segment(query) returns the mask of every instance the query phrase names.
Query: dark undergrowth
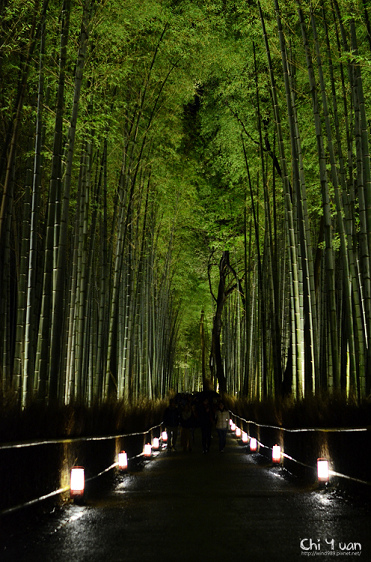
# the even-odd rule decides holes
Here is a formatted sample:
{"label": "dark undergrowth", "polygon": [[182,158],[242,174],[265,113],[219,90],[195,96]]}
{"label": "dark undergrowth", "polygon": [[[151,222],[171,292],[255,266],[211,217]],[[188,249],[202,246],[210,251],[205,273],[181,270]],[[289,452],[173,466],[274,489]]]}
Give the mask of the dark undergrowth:
{"label": "dark undergrowth", "polygon": [[[5,398],[0,413],[0,443],[38,439],[73,438],[84,436],[102,436],[145,431],[149,428],[160,423],[168,401],[162,400],[151,401],[144,399],[133,405],[125,402],[109,402],[89,407],[79,404],[56,407],[47,407],[36,402],[20,413],[18,406]],[[231,411],[244,419],[266,424],[289,428],[316,427],[371,427],[371,398],[364,400],[359,404],[348,400],[344,396],[332,397],[309,397],[296,402],[291,399],[256,401],[252,402],[245,398],[226,396],[225,401]]]}
{"label": "dark undergrowth", "polygon": [[306,398],[300,401],[289,399],[257,401],[253,402],[243,398],[228,398],[228,407],[236,414],[245,419],[254,421],[261,424],[274,425],[287,428],[332,427],[366,427],[371,426],[371,397],[358,403],[347,399],[343,396],[318,396]]}
{"label": "dark undergrowth", "polygon": [[0,442],[10,442],[39,439],[74,438],[85,436],[103,436],[145,431],[154,425],[161,423],[163,413],[166,403],[160,400],[154,401],[142,400],[133,405],[125,402],[108,402],[102,405],[96,405],[89,407],[77,403],[64,406],[57,406],[47,407],[36,402],[27,407],[24,411],[20,412],[18,407],[10,401],[4,400],[3,405],[0,410]]}

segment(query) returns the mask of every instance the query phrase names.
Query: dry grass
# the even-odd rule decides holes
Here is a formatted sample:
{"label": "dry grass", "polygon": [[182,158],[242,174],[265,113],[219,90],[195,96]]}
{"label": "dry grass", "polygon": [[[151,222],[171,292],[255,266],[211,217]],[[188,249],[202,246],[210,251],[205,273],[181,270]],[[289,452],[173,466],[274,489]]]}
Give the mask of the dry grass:
{"label": "dry grass", "polygon": [[[134,404],[129,404],[123,401],[88,407],[78,404],[59,407],[47,407],[35,402],[21,413],[12,397],[3,397],[3,406],[0,410],[0,442],[22,441],[43,438],[71,438],[90,435],[101,436],[145,431],[149,428],[160,423],[168,400],[160,400],[152,401],[143,399]],[[230,396],[225,397],[226,404],[233,412],[244,418],[260,423],[290,428],[311,427],[360,427],[371,426],[371,398],[364,400],[360,404],[347,400],[342,396],[310,397],[298,402],[289,399],[257,401],[253,402],[243,398],[238,399]]]}
{"label": "dry grass", "polygon": [[36,402],[20,413],[16,404],[10,404],[5,402],[0,411],[0,442],[6,442],[30,440],[42,438],[71,438],[85,436],[101,436],[144,431],[162,421],[162,416],[165,406],[165,401],[156,401],[142,400],[131,406],[125,402],[108,402],[102,405],[96,405],[89,407],[79,404],[71,404],[67,406],[55,407],[47,407]]}
{"label": "dry grass", "polygon": [[364,427],[371,426],[371,398],[364,400],[359,404],[347,399],[343,396],[324,396],[311,397],[295,402],[291,399],[269,400],[252,402],[245,399],[228,398],[228,403],[231,410],[243,418],[266,424],[290,428],[315,427]]}

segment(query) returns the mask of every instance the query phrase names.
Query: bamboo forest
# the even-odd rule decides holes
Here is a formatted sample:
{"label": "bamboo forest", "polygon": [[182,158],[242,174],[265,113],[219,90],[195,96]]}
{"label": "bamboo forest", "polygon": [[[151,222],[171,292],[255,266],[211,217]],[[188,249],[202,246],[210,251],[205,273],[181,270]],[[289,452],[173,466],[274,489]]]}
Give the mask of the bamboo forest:
{"label": "bamboo forest", "polygon": [[289,396],[296,402],[308,397],[341,395],[359,404],[371,394],[371,183],[370,130],[371,108],[371,1],[365,0],[131,0],[4,0],[0,1],[0,199],[0,400],[14,400],[21,411],[36,401],[45,405],[102,404],[110,400],[156,400],[173,392],[197,392],[207,384],[221,393],[257,401]]}

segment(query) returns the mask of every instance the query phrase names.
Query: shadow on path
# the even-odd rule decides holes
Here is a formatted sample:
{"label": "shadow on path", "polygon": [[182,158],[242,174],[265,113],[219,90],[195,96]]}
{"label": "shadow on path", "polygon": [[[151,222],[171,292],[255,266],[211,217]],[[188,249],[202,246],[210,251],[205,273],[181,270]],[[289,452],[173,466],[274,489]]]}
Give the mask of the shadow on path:
{"label": "shadow on path", "polygon": [[[221,454],[217,451],[217,440],[215,436],[209,454],[203,455],[196,436],[196,445],[192,453],[174,452],[162,452],[144,464],[143,469],[114,477],[114,486],[103,493],[96,493],[87,498],[85,505],[70,505],[60,514],[32,535],[32,539],[10,547],[0,555],[0,560],[76,561],[105,562],[110,560],[136,562],[226,561],[230,562],[246,560],[257,562],[301,560],[309,556],[327,560],[337,558],[371,560],[371,544],[369,534],[371,526],[371,514],[364,509],[348,504],[332,490],[323,491],[302,486],[287,475],[283,469],[272,466],[260,456],[247,454],[234,438],[229,437],[225,453]],[[342,546],[351,548],[347,555]]]}

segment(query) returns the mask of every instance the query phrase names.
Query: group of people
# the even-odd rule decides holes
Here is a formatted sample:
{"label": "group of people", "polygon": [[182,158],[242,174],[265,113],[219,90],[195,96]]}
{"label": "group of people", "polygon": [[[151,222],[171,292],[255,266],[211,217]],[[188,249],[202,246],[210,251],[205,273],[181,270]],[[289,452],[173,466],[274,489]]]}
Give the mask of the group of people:
{"label": "group of people", "polygon": [[224,451],[226,444],[226,440],[229,423],[229,412],[226,408],[222,400],[214,401],[209,396],[195,397],[192,395],[184,395],[177,400],[171,399],[164,413],[164,417],[163,421],[167,431],[168,439],[167,446],[168,450],[175,450],[179,431],[180,428],[180,440],[183,451],[191,451],[195,440],[194,436],[196,428],[200,428],[201,432],[202,453],[208,453],[210,449],[213,427],[215,427],[218,435],[219,447],[220,452]]}

